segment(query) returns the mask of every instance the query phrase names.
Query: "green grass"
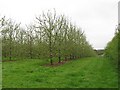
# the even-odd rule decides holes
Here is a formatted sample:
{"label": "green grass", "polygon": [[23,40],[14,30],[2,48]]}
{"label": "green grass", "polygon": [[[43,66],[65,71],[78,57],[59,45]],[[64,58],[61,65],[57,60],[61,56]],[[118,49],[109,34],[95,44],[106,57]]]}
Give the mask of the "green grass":
{"label": "green grass", "polygon": [[0,89],[2,89],[2,63],[0,61]]}
{"label": "green grass", "polygon": [[74,60],[66,63],[66,64],[55,67],[46,67],[41,65],[45,63],[45,61],[36,59],[29,60],[25,60],[12,62],[3,62],[3,88],[114,88],[118,87],[118,82],[117,73],[115,69],[111,64],[110,61],[102,57],[91,57],[89,58],[83,58],[78,60]]}

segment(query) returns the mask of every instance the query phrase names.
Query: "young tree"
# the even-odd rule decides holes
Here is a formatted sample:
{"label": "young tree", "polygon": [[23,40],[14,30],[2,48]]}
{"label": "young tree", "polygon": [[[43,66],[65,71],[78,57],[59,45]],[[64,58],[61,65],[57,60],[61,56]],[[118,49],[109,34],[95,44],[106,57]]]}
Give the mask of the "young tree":
{"label": "young tree", "polygon": [[56,15],[56,11],[53,15],[49,10],[46,15],[43,11],[42,17],[36,17],[36,19],[37,19],[39,23],[39,28],[40,26],[43,30],[44,35],[48,38],[48,42],[49,50],[50,62],[52,66],[53,63],[53,59],[52,61],[53,53],[53,49],[52,51],[53,44],[52,40],[53,42],[54,31],[56,27],[56,22],[57,18]]}
{"label": "young tree", "polygon": [[34,26],[33,25],[29,25],[28,27],[27,25],[27,29],[26,36],[27,40],[28,52],[30,58],[32,59],[33,57],[33,52],[34,40],[34,32],[35,34],[34,30]]}
{"label": "young tree", "polygon": [[56,37],[55,41],[57,45],[56,46],[58,53],[58,63],[62,62],[61,61],[61,58],[62,54],[61,56],[62,52],[61,54],[62,50],[62,46],[64,37],[63,38],[64,31],[64,27],[63,29],[64,25],[64,19],[65,19],[64,15],[60,15],[58,19],[57,20],[57,27],[55,31],[55,39]]}
{"label": "young tree", "polygon": [[[5,17],[4,18],[2,18],[2,26],[4,27],[2,28],[1,33],[2,34],[2,38],[4,39],[2,41],[3,41],[3,45],[5,48],[7,50],[5,51],[6,53],[4,53],[6,58],[6,57],[8,51],[9,60],[12,60],[12,50],[14,46],[14,40],[15,40],[15,32],[16,32],[16,30],[18,30],[19,29],[20,24],[17,24],[13,22],[11,19],[6,20]],[[9,48],[8,48],[9,47]],[[4,51],[3,51],[4,52]]]}

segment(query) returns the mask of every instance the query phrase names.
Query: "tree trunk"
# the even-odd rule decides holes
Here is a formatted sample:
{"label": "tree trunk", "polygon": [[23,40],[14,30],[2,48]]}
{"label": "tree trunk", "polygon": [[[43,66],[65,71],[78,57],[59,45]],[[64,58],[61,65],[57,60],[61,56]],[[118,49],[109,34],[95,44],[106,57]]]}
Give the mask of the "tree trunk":
{"label": "tree trunk", "polygon": [[10,50],[9,55],[9,59],[12,60],[11,58],[13,57],[11,56],[12,54],[12,44],[11,46],[12,42],[12,35],[10,35]]}
{"label": "tree trunk", "polygon": [[12,55],[11,51],[12,49],[10,44],[10,55],[9,59],[12,60],[11,57],[12,59],[11,53]]}
{"label": "tree trunk", "polygon": [[32,55],[32,37],[30,35],[30,58],[32,59],[33,58]]}
{"label": "tree trunk", "polygon": [[49,47],[50,57],[50,61],[51,65],[53,65],[52,56],[52,48],[51,35],[52,33],[50,31],[49,43]]}
{"label": "tree trunk", "polygon": [[65,54],[65,60],[67,60],[66,50],[67,46],[66,48],[66,40],[67,42],[66,37],[67,32],[65,32],[65,46],[64,50]]}
{"label": "tree trunk", "polygon": [[59,48],[59,58],[58,56],[59,60],[59,64],[61,61],[61,52]]}
{"label": "tree trunk", "polygon": [[72,55],[70,53],[70,61],[72,59]]}
{"label": "tree trunk", "polygon": [[58,49],[59,56],[58,54],[59,64],[61,61],[61,52],[60,48],[61,44],[60,43],[60,39],[59,41],[59,51]]}
{"label": "tree trunk", "polygon": [[50,62],[52,66],[53,64],[52,57],[52,53],[51,44],[50,47]]}

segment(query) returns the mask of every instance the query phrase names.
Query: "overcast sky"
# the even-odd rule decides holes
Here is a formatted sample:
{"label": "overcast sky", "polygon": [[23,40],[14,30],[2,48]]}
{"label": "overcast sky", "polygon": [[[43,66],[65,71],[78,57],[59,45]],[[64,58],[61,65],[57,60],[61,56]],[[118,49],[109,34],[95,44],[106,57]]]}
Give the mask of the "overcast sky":
{"label": "overcast sky", "polygon": [[109,41],[113,38],[116,26],[118,22],[118,1],[120,0],[0,0],[0,16],[4,16],[4,14],[7,18],[11,18],[14,20],[18,23],[21,22],[22,24],[23,25],[28,24],[34,20],[36,15],[37,16],[39,15],[43,12],[41,11],[53,10],[54,7],[56,11],[59,14],[64,14],[75,24],[79,27],[81,27],[85,32],[87,39],[92,46],[97,49],[99,49],[104,48]]}

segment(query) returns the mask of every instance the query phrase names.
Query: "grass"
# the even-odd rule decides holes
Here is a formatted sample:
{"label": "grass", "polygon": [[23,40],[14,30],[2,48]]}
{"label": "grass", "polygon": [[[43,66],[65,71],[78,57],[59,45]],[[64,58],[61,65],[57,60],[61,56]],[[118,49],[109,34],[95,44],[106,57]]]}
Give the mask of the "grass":
{"label": "grass", "polygon": [[2,63],[0,61],[0,89],[2,89]]}
{"label": "grass", "polygon": [[29,60],[25,60],[12,62],[3,62],[2,66],[3,70],[3,88],[117,88],[118,86],[118,80],[117,73],[115,69],[111,64],[110,61],[102,57],[91,57],[87,58],[83,58],[78,60],[74,60],[66,63],[66,64],[55,67],[46,67],[42,65],[46,62],[45,61],[36,59]]}

